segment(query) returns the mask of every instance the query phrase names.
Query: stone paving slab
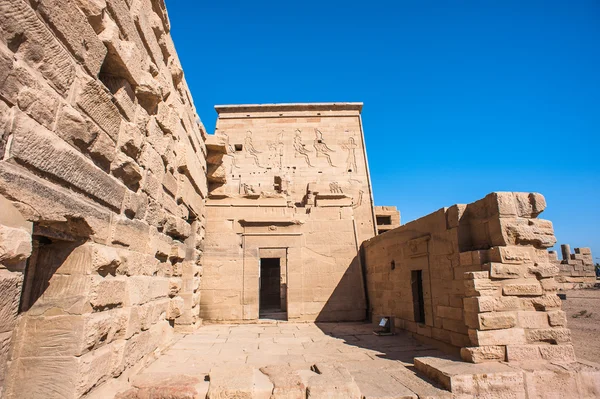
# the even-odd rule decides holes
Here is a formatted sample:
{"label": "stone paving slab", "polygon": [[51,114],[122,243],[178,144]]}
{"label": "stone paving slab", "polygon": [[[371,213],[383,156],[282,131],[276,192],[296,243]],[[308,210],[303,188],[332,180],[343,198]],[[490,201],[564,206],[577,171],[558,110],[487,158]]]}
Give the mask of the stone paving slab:
{"label": "stone paving slab", "polygon": [[[364,323],[302,323],[280,322],[276,324],[205,325],[195,332],[183,337],[138,375],[141,379],[146,375],[189,376],[201,381],[196,387],[198,398],[279,398],[355,398],[387,399],[414,398],[447,399],[449,392],[437,388],[430,382],[406,367],[412,368],[414,356],[445,356],[441,352],[414,339],[409,334],[401,332],[392,337],[380,337],[373,335],[373,325]],[[285,394],[287,385],[296,387]]]}

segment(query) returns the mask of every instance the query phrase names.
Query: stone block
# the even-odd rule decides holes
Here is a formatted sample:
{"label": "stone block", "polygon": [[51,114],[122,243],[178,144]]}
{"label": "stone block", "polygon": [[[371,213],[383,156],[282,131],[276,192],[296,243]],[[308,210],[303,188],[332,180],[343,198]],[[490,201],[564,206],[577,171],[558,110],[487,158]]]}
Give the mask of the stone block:
{"label": "stone block", "polygon": [[465,298],[463,299],[465,311],[476,312],[474,313],[484,312],[501,311],[516,310],[520,308],[520,303],[519,298],[515,297],[474,297],[472,298]]}
{"label": "stone block", "polygon": [[142,176],[142,171],[136,162],[131,158],[121,152],[118,152],[111,165],[111,171],[112,175],[122,181],[128,188],[134,192],[138,190]]}
{"label": "stone block", "polygon": [[504,284],[502,288],[503,295],[526,296],[538,296],[542,295],[542,288],[538,281],[531,279],[529,280],[516,281]]}
{"label": "stone block", "polygon": [[548,321],[549,325],[553,327],[562,326],[566,326],[567,322],[566,318],[566,314],[564,311],[558,310],[555,310],[547,312]]}
{"label": "stone block", "polygon": [[127,301],[128,282],[125,278],[108,276],[109,277],[104,278],[100,276],[94,276],[92,279],[92,283],[90,295],[90,303],[95,310],[98,311],[124,305]]}
{"label": "stone block", "polygon": [[133,251],[135,251],[147,254],[153,254],[149,244],[150,230],[149,225],[142,221],[136,220],[131,220],[124,218],[115,218],[113,222],[113,228],[112,243],[126,247]]}
{"label": "stone block", "polygon": [[166,298],[169,293],[169,279],[155,276],[154,277],[146,276],[134,276],[127,279],[129,288],[127,293],[129,297],[126,304],[128,306],[143,304],[158,298]]}
{"label": "stone block", "polygon": [[[142,53],[143,49],[137,46],[135,42],[123,40],[122,39],[118,28],[111,19],[105,16],[104,21],[105,27],[99,37],[107,48],[107,54],[103,69],[114,77],[126,80],[131,86],[137,86],[142,80],[144,62]],[[123,96],[117,96],[121,100],[120,105],[126,115],[130,114],[127,99]]]}
{"label": "stone block", "polygon": [[306,399],[306,387],[298,373],[298,371],[288,365],[280,365],[276,366],[261,367],[259,371],[268,376],[273,385],[272,399]]}
{"label": "stone block", "polygon": [[541,358],[548,361],[564,363],[571,363],[576,361],[576,358],[573,346],[571,345],[540,345],[539,349],[541,356]]}
{"label": "stone block", "polygon": [[473,363],[480,363],[494,361],[504,361],[506,357],[506,346],[481,346],[479,347],[465,347],[461,348],[461,358],[465,361]]}
{"label": "stone block", "polygon": [[547,278],[556,276],[559,272],[559,266],[549,263],[541,263],[534,266],[528,266],[529,273],[534,274],[540,278]]}
{"label": "stone block", "polygon": [[561,307],[561,301],[559,297],[554,294],[549,295],[542,295],[537,297],[527,298],[519,298],[521,303],[521,307],[526,310],[543,310],[556,309]]}
{"label": "stone block", "polygon": [[541,355],[538,345],[507,345],[506,348],[507,357],[507,361],[512,362],[520,362],[537,361],[541,360]]}
{"label": "stone block", "polygon": [[26,3],[20,0],[5,0],[0,5],[0,27],[8,41],[27,64],[38,69],[44,78],[48,79],[61,95],[66,95],[75,78],[75,65],[68,53],[56,39],[52,33],[42,22],[31,7]]}
{"label": "stone block", "polygon": [[17,114],[13,130],[13,139],[10,151],[11,157],[30,165],[41,171],[54,176],[72,185],[114,208],[119,209],[124,197],[125,188],[116,181],[99,169],[77,151],[60,140],[49,131],[22,114]]}
{"label": "stone block", "polygon": [[83,220],[89,230],[84,233],[95,240],[107,242],[110,230],[110,213],[104,208],[96,205],[92,202],[75,195],[69,190],[53,185],[42,179],[27,172],[18,166],[3,161],[0,165],[0,193],[8,197],[17,199],[24,205],[19,210],[30,220],[37,220],[42,219],[48,222],[52,221],[62,223],[67,222],[67,218]]}
{"label": "stone block", "polygon": [[514,313],[502,312],[491,312],[489,313],[484,313],[479,315],[479,325],[481,330],[489,330],[508,329],[517,326],[517,319]]}
{"label": "stone block", "polygon": [[113,140],[103,131],[95,127],[93,128],[98,131],[95,139],[88,149],[90,156],[94,163],[107,172],[110,170],[110,166],[116,156],[116,146]]}
{"label": "stone block", "polygon": [[544,342],[549,343],[554,345],[558,344],[569,343],[571,342],[571,333],[569,329],[565,328],[547,328],[545,329],[532,329],[526,330],[525,335],[526,333],[527,342],[533,343],[540,342]]}
{"label": "stone block", "polygon": [[77,105],[108,134],[115,143],[118,138],[121,121],[121,116],[117,108],[112,101],[111,94],[99,83],[95,80],[85,77],[80,78],[76,101]]}
{"label": "stone block", "polygon": [[124,37],[135,44],[140,51],[144,50],[144,46],[136,28],[131,14],[129,8],[124,0],[107,0],[107,4],[109,13],[120,29]]}
{"label": "stone block", "polygon": [[506,329],[485,331],[480,331],[472,329],[469,329],[468,333],[472,343],[477,346],[482,346],[515,345],[523,344],[527,343],[524,329],[519,328]]}
{"label": "stone block", "polygon": [[518,323],[519,327],[527,329],[541,329],[549,327],[548,320],[548,313],[541,311],[517,311]]}
{"label": "stone block", "polygon": [[517,245],[513,246],[499,246],[493,247],[488,250],[488,256],[491,262],[507,264],[532,264],[535,259],[532,248]]}
{"label": "stone block", "polygon": [[55,134],[76,148],[83,150],[88,148],[96,138],[97,134],[92,123],[86,120],[80,113],[70,106],[64,105],[59,112],[55,132]]}
{"label": "stone block", "polygon": [[[15,327],[17,318],[23,281],[23,274],[20,272],[12,272],[4,269],[0,269],[0,333],[12,331]],[[0,243],[2,239],[0,236]]]}
{"label": "stone block", "polygon": [[498,279],[513,279],[522,278],[527,276],[528,268],[521,265],[515,264],[509,264],[497,263],[488,263],[484,265],[484,268],[490,271],[490,277]]}
{"label": "stone block", "polygon": [[37,10],[55,31],[57,35],[77,61],[81,62],[85,68],[93,77],[97,76],[103,63],[106,52],[106,48],[98,38],[95,32],[84,16],[76,6],[75,2],[71,0],[39,0],[37,4]]}
{"label": "stone block", "polygon": [[0,263],[6,265],[13,265],[21,262],[27,259],[31,254],[32,249],[31,232],[21,228],[16,228],[10,227],[0,224]]}
{"label": "stone block", "polygon": [[325,397],[333,399],[362,399],[361,392],[354,379],[347,369],[340,365],[335,365],[318,363],[311,367],[317,374],[308,378],[306,383],[307,387],[307,397]]}

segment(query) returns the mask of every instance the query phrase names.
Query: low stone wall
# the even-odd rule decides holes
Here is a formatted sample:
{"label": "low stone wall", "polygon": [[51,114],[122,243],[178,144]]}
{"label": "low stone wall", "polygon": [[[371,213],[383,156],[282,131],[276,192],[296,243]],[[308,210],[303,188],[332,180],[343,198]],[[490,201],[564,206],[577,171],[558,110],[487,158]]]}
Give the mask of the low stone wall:
{"label": "low stone wall", "polygon": [[559,274],[555,277],[560,289],[565,290],[574,289],[589,288],[593,287],[597,282],[596,272],[591,249],[586,247],[574,249],[575,253],[573,254],[568,244],[561,244],[562,260],[559,260],[555,251],[549,251],[549,255],[551,262],[559,268]]}
{"label": "low stone wall", "polygon": [[[449,344],[449,348],[460,348],[464,360],[475,362],[503,360],[542,359],[567,361],[575,359],[564,312],[560,311],[561,303],[556,294],[557,286],[554,278],[559,268],[549,260],[547,249],[556,243],[551,222],[536,218],[547,207],[543,195],[532,193],[492,193],[477,202],[445,208],[365,242],[364,249],[368,296],[373,317],[390,316],[394,318],[396,327]],[[423,319],[419,320],[418,292],[415,296],[415,278],[421,275]]]}
{"label": "low stone wall", "polygon": [[207,193],[204,132],[196,114],[169,31],[169,23],[163,0],[35,0],[5,0],[0,5],[0,193],[3,197],[0,209],[0,313],[0,383],[5,398],[61,397],[76,399],[167,345],[174,329],[188,331],[199,325],[199,286],[202,269],[199,262],[204,234],[204,197]]}

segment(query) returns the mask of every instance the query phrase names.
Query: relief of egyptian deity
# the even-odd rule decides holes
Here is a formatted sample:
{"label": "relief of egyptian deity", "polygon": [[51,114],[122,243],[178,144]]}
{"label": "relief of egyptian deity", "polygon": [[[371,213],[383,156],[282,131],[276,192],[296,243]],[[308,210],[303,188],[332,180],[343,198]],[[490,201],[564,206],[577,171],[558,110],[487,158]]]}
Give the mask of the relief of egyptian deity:
{"label": "relief of egyptian deity", "polygon": [[308,165],[308,166],[313,167],[313,166],[310,162],[309,156],[308,155],[310,151],[305,146],[302,142],[301,134],[301,130],[300,129],[296,129],[293,145],[295,152],[295,157],[301,156],[305,158],[305,160]]}
{"label": "relief of egyptian deity", "polygon": [[269,149],[272,151],[272,155],[276,161],[280,170],[284,166],[282,165],[284,152],[284,144],[283,139],[284,131],[282,130],[277,137],[277,141],[272,142],[268,142]]}
{"label": "relief of egyptian deity", "polygon": [[347,165],[347,172],[357,172],[356,149],[358,148],[358,144],[356,144],[354,137],[350,136],[347,142],[343,143],[342,146],[344,149],[348,150]]}
{"label": "relief of egyptian deity", "polygon": [[258,167],[262,168],[264,168],[260,165],[258,155],[262,152],[257,150],[256,150],[253,144],[252,139],[252,133],[249,129],[246,134],[244,145],[245,150],[247,155],[245,156],[253,158],[255,163]]}
{"label": "relief of egyptian deity", "polygon": [[230,174],[233,174],[233,168],[239,168],[239,167],[236,162],[236,158],[235,154],[236,152],[233,146],[230,144],[229,137],[225,132],[221,132],[221,134],[224,138],[224,142],[227,150],[227,155],[231,157],[232,161],[232,165],[230,170]]}
{"label": "relief of egyptian deity", "polygon": [[328,147],[323,138],[323,133],[315,128],[315,133],[316,137],[314,141],[314,146],[317,153],[317,157],[322,156],[326,157],[327,161],[330,166],[335,167],[332,163],[331,158],[329,154],[331,152],[336,152]]}

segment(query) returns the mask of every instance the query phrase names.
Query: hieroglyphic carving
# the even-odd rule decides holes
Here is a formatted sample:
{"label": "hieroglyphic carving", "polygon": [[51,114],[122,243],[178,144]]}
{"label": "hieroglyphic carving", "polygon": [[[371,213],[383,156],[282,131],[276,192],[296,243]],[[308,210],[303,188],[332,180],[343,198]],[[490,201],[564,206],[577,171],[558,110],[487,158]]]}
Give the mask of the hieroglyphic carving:
{"label": "hieroglyphic carving", "polygon": [[272,151],[272,155],[276,161],[278,165],[279,169],[282,169],[282,164],[284,152],[284,146],[283,139],[284,131],[282,130],[277,137],[277,141],[272,142],[268,142],[269,149]]}
{"label": "hieroglyphic carving", "polygon": [[261,151],[256,150],[253,144],[252,139],[252,133],[249,129],[246,134],[245,141],[245,145],[244,145],[247,156],[253,158],[257,166],[262,168],[262,167],[259,162],[258,154],[262,153],[261,152]]}
{"label": "hieroglyphic carving", "polygon": [[314,141],[314,146],[317,153],[317,158],[320,155],[326,157],[327,161],[330,166],[335,167],[332,163],[331,158],[328,152],[336,152],[328,147],[323,138],[323,133],[316,128],[314,128],[316,137]]}
{"label": "hieroglyphic carving", "polygon": [[348,150],[347,165],[347,172],[357,172],[356,149],[358,148],[358,144],[356,144],[354,137],[350,136],[347,142],[343,143],[342,146],[344,149]]}
{"label": "hieroglyphic carving", "polygon": [[339,182],[331,182],[329,185],[331,194],[332,193],[343,193],[342,189],[341,188],[338,183]]}
{"label": "hieroglyphic carving", "polygon": [[299,155],[305,158],[307,164],[311,167],[313,166],[310,162],[309,156],[308,155],[310,151],[305,146],[302,142],[301,134],[301,130],[300,129],[296,129],[294,140],[294,144],[293,144],[295,152],[295,157],[298,157],[298,153]]}

